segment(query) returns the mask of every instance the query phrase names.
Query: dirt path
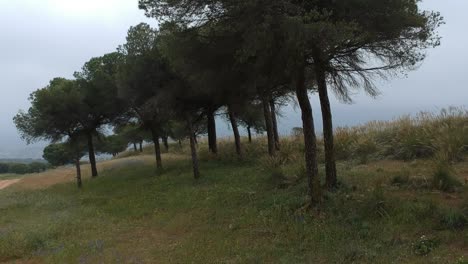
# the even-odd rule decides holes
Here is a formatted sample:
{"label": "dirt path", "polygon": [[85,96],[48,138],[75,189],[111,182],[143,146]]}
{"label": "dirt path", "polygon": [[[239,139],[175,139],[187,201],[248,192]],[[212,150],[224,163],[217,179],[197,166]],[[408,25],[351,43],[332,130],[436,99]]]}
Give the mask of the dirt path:
{"label": "dirt path", "polygon": [[1,180],[0,183],[0,190],[1,190],[8,187],[9,186],[16,183],[20,181],[20,179],[15,179],[11,180]]}
{"label": "dirt path", "polygon": [[[11,179],[13,180],[0,181],[0,190],[10,186],[15,183],[19,183],[13,188],[31,190],[40,189],[44,189],[57,184],[65,183],[75,181],[75,168],[72,166],[67,166],[63,167],[60,167],[56,169],[49,170],[45,172],[31,175],[26,175],[20,180]],[[99,162],[97,165],[100,172],[107,171],[118,170],[122,168],[130,166],[150,165],[154,163],[154,156],[150,155],[140,155],[142,156],[137,156],[118,159]],[[163,158],[167,161],[170,160],[186,159],[186,157],[181,155],[168,154],[164,154]],[[83,179],[89,178],[90,170],[89,165],[83,165],[82,167]]]}

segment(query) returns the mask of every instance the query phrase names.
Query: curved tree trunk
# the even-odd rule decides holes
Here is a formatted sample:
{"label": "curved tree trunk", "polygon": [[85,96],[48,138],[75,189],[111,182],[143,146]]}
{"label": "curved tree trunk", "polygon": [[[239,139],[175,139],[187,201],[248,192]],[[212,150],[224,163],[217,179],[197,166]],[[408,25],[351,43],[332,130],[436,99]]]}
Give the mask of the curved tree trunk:
{"label": "curved tree trunk", "polygon": [[252,143],[252,138],[251,127],[249,126],[247,126],[248,137],[249,143]]}
{"label": "curved tree trunk", "polygon": [[270,104],[272,120],[273,130],[274,134],[275,146],[276,150],[280,150],[280,139],[279,135],[277,117],[275,101],[274,100],[270,100],[269,104]]}
{"label": "curved tree trunk", "polygon": [[242,157],[242,151],[241,140],[237,122],[237,118],[236,115],[229,106],[228,113],[231,124],[234,136],[235,142],[236,152],[239,157]]}
{"label": "curved tree trunk", "polygon": [[155,155],[156,161],[156,165],[157,169],[162,169],[162,162],[160,144],[159,139],[159,135],[156,129],[155,128],[151,128],[152,139],[154,144]]}
{"label": "curved tree trunk", "polygon": [[80,162],[80,158],[78,155],[75,159],[76,174],[77,184],[78,188],[82,188],[82,182],[81,171]]}
{"label": "curved tree trunk", "polygon": [[329,190],[337,189],[337,180],[336,163],[334,149],[334,139],[333,130],[332,115],[328,93],[326,79],[326,74],[322,66],[317,65],[315,68],[316,77],[317,79],[318,89],[321,106],[323,125],[324,144],[325,152],[326,181],[326,185]]}
{"label": "curved tree trunk", "polygon": [[318,173],[317,150],[315,129],[312,109],[308,95],[308,92],[305,83],[305,67],[303,66],[298,73],[296,91],[297,98],[301,109],[303,125],[305,149],[306,172],[308,180],[308,185],[311,201],[310,200],[312,206],[318,206],[321,202],[321,190],[320,181]]}
{"label": "curved tree trunk", "polygon": [[266,96],[262,96],[262,103],[266,128],[268,143],[268,151],[270,156],[275,156],[276,154],[276,146],[274,137],[273,120],[272,122],[271,108],[269,104],[269,102]]}
{"label": "curved tree trunk", "polygon": [[143,145],[142,147],[143,141],[140,141],[139,144],[139,151],[142,152],[143,152]]}
{"label": "curved tree trunk", "polygon": [[217,143],[216,124],[215,115],[215,111],[210,108],[208,111],[207,116],[208,137],[209,149],[211,153],[217,154],[218,152]]}
{"label": "curved tree trunk", "polygon": [[91,167],[92,175],[93,179],[94,178],[98,176],[98,172],[97,170],[95,153],[94,149],[93,138],[92,133],[88,133],[87,135],[89,159]]}
{"label": "curved tree trunk", "polygon": [[138,152],[138,150],[136,142],[133,142],[133,144],[134,152]]}
{"label": "curved tree trunk", "polygon": [[190,137],[190,143],[192,162],[193,174],[195,179],[199,179],[200,178],[199,165],[197,151],[196,144],[195,133],[193,127],[192,121],[190,117],[187,118],[187,123],[189,131]]}

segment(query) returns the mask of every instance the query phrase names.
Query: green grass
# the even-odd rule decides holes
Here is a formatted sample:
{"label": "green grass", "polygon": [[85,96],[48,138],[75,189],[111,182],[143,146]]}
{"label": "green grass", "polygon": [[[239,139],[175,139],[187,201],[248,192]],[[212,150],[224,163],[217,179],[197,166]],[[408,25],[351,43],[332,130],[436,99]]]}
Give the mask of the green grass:
{"label": "green grass", "polygon": [[[0,261],[11,262],[28,260],[45,263],[453,263],[467,253],[468,234],[460,224],[462,205],[450,206],[439,202],[430,191],[417,190],[411,198],[399,194],[390,183],[395,173],[340,163],[339,170],[345,185],[339,193],[327,194],[320,215],[301,209],[306,202],[306,185],[301,180],[281,189],[271,177],[275,169],[265,169],[264,164],[207,160],[201,163],[203,178],[197,182],[192,179],[189,161],[166,161],[164,174],[154,177],[154,168],[150,166],[139,166],[104,172],[101,178],[84,182],[84,190],[78,191],[73,183],[57,185],[45,190],[27,191],[12,189],[0,191]],[[426,256],[417,255],[414,249],[422,235],[438,242]]]}
{"label": "green grass", "polygon": [[14,174],[0,174],[0,180],[4,180],[13,179],[18,177],[18,175]]}

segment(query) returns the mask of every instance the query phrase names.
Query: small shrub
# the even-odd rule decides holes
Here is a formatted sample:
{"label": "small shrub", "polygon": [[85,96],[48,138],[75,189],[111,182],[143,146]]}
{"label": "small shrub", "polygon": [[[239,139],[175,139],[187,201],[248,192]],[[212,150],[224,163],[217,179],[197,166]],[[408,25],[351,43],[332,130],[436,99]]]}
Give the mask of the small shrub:
{"label": "small shrub", "polygon": [[281,169],[275,169],[271,174],[270,180],[273,185],[277,188],[283,189],[287,187],[286,183],[287,179],[285,175]]}
{"label": "small shrub", "polygon": [[374,189],[371,196],[368,199],[365,204],[365,213],[370,217],[387,217],[391,214],[389,214],[390,209],[391,209],[383,191],[382,187],[379,186]]}
{"label": "small shrub", "polygon": [[436,166],[433,176],[433,187],[439,190],[446,192],[451,192],[455,191],[456,188],[461,186],[462,184],[453,176],[454,172],[453,168],[447,163],[449,162],[439,161]]}
{"label": "small shrub", "polygon": [[371,158],[373,154],[377,152],[378,151],[378,147],[375,142],[373,137],[369,135],[360,135],[356,140],[354,145],[353,146],[353,154],[354,158],[358,160],[361,164],[367,164]]}
{"label": "small shrub", "polygon": [[439,211],[439,209],[435,203],[431,201],[424,201],[426,202],[411,203],[410,210],[411,214],[414,215],[415,219],[432,219],[436,216]]}
{"label": "small shrub", "polygon": [[440,213],[439,220],[440,228],[444,229],[455,230],[461,230],[465,228],[468,223],[468,219],[466,215],[461,211],[457,209],[450,209],[443,211]]}
{"label": "small shrub", "polygon": [[366,259],[366,251],[361,248],[355,246],[349,249],[348,249],[344,256],[344,263],[357,263],[361,262]]}
{"label": "small shrub", "polygon": [[421,236],[419,240],[412,244],[413,252],[415,254],[419,256],[425,256],[432,252],[439,245],[439,241],[438,240],[429,238],[423,235],[424,236]]}
{"label": "small shrub", "polygon": [[400,186],[407,185],[409,182],[410,178],[408,174],[399,173],[393,177],[391,181],[392,186],[393,185]]}
{"label": "small shrub", "polygon": [[280,168],[275,168],[271,174],[270,181],[275,188],[284,189],[297,185],[301,180],[301,176],[296,174],[288,174],[284,173],[287,171],[291,171],[290,169]]}

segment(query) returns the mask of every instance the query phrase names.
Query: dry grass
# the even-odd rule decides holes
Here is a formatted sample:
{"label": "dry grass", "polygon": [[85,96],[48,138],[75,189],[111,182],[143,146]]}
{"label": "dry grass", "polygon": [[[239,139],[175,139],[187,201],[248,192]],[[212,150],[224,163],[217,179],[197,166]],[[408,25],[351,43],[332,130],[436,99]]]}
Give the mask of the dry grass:
{"label": "dry grass", "polygon": [[420,158],[430,158],[445,159],[452,162],[460,161],[468,151],[468,110],[461,108],[442,109],[439,113],[422,112],[415,116],[404,116],[391,121],[375,121],[359,126],[338,128],[335,132],[335,140],[337,156],[340,160],[358,159],[362,162],[366,162],[373,159],[387,159],[412,160]]}

